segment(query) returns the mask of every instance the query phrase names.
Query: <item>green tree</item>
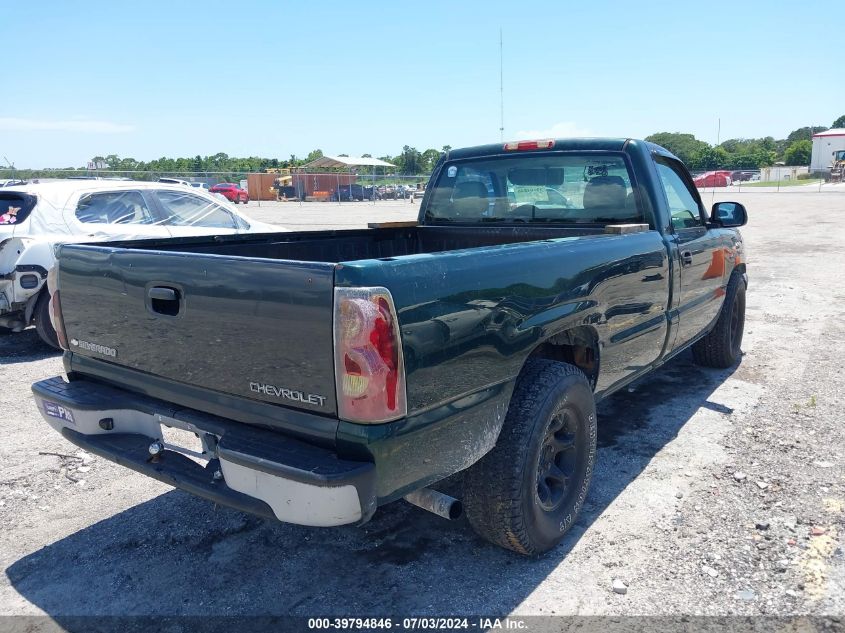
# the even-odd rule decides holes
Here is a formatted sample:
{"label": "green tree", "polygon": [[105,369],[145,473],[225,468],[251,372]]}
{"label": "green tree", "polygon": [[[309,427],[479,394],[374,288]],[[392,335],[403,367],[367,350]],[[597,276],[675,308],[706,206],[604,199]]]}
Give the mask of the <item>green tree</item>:
{"label": "green tree", "polygon": [[645,140],[661,146],[677,156],[682,161],[688,165],[692,162],[694,155],[710,147],[706,142],[698,140],[691,134],[663,132],[659,132],[648,136]]}
{"label": "green tree", "polygon": [[405,145],[400,155],[395,158],[397,167],[401,173],[408,174],[418,174],[422,172],[422,158],[420,152],[414,148]]}
{"label": "green tree", "polygon": [[305,159],[306,164],[307,163],[322,157],[324,155],[321,149],[315,149],[310,152]]}
{"label": "green tree", "polygon": [[103,158],[109,170],[117,170],[121,161],[120,157],[114,154],[110,154]]}
{"label": "green tree", "polygon": [[805,166],[809,164],[812,152],[812,141],[803,139],[793,142],[787,149],[784,154],[784,161],[786,165],[793,166]]}
{"label": "green tree", "polygon": [[788,144],[787,140],[776,141],[772,136],[758,139],[729,139],[717,146],[728,154],[723,167],[730,169],[755,169],[773,164],[782,153]]}
{"label": "green tree", "polygon": [[434,149],[427,149],[422,153],[421,158],[422,173],[431,173],[442,153]]}
{"label": "green tree", "polygon": [[705,147],[698,149],[687,163],[691,169],[698,169],[711,170],[723,168],[728,164],[730,154],[721,147],[712,147],[705,144]]}
{"label": "green tree", "polygon": [[838,117],[833,123],[831,127],[834,128],[845,128],[845,115],[841,115],[843,116]]}
{"label": "green tree", "polygon": [[131,158],[125,158],[120,160],[116,168],[121,171],[132,171],[139,170],[140,164],[135,159]]}
{"label": "green tree", "polygon": [[812,126],[810,127],[804,127],[794,130],[788,135],[786,140],[791,144],[792,143],[799,140],[811,140],[813,134],[825,131],[829,128],[822,126]]}

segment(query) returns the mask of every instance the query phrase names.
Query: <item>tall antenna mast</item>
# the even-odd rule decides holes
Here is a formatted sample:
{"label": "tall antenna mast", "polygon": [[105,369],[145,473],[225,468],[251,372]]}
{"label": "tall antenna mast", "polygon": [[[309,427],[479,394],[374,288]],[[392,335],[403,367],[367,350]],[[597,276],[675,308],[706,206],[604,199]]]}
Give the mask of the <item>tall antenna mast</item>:
{"label": "tall antenna mast", "polygon": [[500,140],[503,141],[504,135],[504,107],[503,74],[503,40],[502,29],[500,26],[500,129]]}
{"label": "tall antenna mast", "polygon": [[4,159],[11,169],[11,174],[12,180],[16,180],[17,178],[16,173],[16,169],[14,164],[10,162],[8,158],[4,155],[3,157]]}

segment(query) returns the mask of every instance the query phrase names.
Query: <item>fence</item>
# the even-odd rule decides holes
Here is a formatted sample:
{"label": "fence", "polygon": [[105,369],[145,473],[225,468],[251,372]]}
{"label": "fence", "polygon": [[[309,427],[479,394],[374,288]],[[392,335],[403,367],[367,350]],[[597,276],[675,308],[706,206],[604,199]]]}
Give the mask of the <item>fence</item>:
{"label": "fence", "polygon": [[777,165],[756,170],[735,170],[695,171],[692,175],[695,183],[700,190],[729,191],[751,193],[761,193],[784,192],[799,193],[816,192],[845,193],[845,188],[840,177],[835,174],[832,180],[830,174],[818,172],[810,173],[807,167],[797,167]]}
{"label": "fence", "polygon": [[[0,188],[8,181],[46,182],[67,178],[156,182],[161,178],[176,179],[207,188],[222,182],[233,182],[248,190],[250,198],[255,201],[296,200],[312,202],[362,200],[374,201],[404,199],[420,194],[428,179],[428,175],[358,174],[351,172],[318,172],[284,174],[225,171],[188,172],[184,171],[36,170],[0,169]],[[845,185],[840,181],[832,181],[823,174],[809,174],[806,169],[776,166],[762,170],[724,170],[692,173],[698,187],[701,191],[759,193],[786,192],[845,193]]]}
{"label": "fence", "polygon": [[248,190],[251,199],[258,201],[289,199],[298,199],[304,201],[325,201],[406,199],[424,187],[429,175],[357,174],[353,172],[318,172],[283,174],[228,171],[208,171],[200,172],[178,171],[51,170],[22,170],[0,169],[0,187],[20,181],[36,183],[67,179],[157,182],[162,178],[181,180],[193,185],[208,188],[220,183],[235,183]]}

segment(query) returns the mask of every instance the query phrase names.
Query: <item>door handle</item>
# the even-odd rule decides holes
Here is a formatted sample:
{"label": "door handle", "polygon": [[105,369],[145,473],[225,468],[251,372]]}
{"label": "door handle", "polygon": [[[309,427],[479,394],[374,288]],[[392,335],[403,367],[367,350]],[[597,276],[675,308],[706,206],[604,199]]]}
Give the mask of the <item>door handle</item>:
{"label": "door handle", "polygon": [[682,265],[687,266],[692,265],[693,261],[693,256],[691,251],[683,251],[680,253]]}
{"label": "door handle", "polygon": [[147,289],[148,303],[148,307],[155,313],[168,316],[175,316],[179,313],[180,307],[180,292],[175,288],[164,286],[155,286]]}

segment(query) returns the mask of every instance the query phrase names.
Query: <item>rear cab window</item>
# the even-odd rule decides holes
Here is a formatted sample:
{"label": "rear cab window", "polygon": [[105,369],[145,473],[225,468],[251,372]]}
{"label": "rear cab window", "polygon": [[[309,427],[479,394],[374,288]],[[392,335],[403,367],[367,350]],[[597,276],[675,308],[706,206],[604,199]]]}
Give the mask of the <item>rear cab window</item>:
{"label": "rear cab window", "polygon": [[473,158],[446,163],[442,168],[432,191],[426,215],[426,222],[472,222],[502,223],[521,222],[567,224],[647,223],[634,191],[630,168],[623,154],[610,152],[561,152],[510,156]]}
{"label": "rear cab window", "polygon": [[0,192],[0,227],[5,227],[14,226],[23,222],[27,219],[34,208],[36,204],[36,197],[30,194],[15,192]]}

